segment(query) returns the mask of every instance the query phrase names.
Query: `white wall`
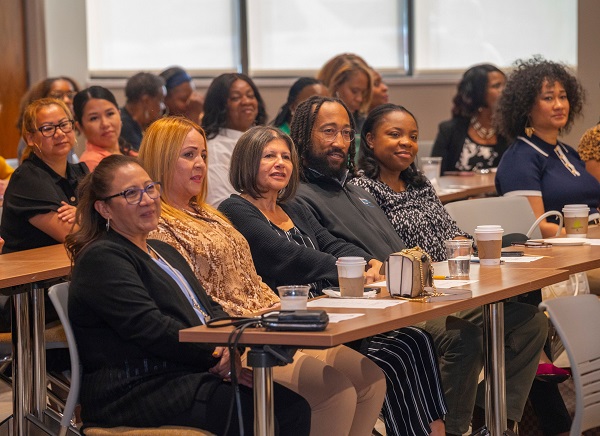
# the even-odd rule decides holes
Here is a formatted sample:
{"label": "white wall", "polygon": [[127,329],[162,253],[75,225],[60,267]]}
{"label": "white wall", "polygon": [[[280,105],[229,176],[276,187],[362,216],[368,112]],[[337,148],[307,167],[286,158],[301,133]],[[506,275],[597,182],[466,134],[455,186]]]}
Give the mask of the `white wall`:
{"label": "white wall", "polygon": [[[45,11],[47,75],[65,74],[74,77],[82,86],[90,85],[87,69],[87,51],[85,37],[85,2],[81,0],[28,0],[43,2]],[[587,103],[584,108],[584,117],[577,121],[570,134],[563,137],[566,143],[576,146],[581,136],[586,129],[597,123],[600,117],[600,34],[600,3],[596,0],[578,0],[578,75],[587,93]],[[415,114],[419,122],[421,140],[434,140],[438,123],[450,117],[451,101],[460,75],[440,77],[418,77],[389,80],[391,101],[406,106]],[[286,99],[288,89],[293,80],[279,80],[257,79],[257,83],[265,100],[270,119],[274,117],[279,107]],[[123,88],[125,80],[95,81],[113,90],[119,102],[124,102]],[[196,82],[201,91],[206,89],[210,81],[203,80]]]}

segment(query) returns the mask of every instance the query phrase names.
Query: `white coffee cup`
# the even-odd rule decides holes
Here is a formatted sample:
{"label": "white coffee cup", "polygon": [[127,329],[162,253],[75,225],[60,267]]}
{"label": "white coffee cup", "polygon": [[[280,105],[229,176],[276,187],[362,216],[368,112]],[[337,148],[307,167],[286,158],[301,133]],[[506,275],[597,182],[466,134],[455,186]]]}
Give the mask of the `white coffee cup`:
{"label": "white coffee cup", "polygon": [[364,275],[366,262],[364,258],[360,257],[340,257],[336,262],[338,273],[340,292],[341,297],[362,297],[364,294]]}
{"label": "white coffee cup", "polygon": [[504,231],[500,225],[479,225],[475,230],[475,237],[477,245],[480,264],[484,266],[491,265],[499,265],[500,261],[502,244],[502,236]]}
{"label": "white coffee cup", "polygon": [[562,212],[564,216],[564,229],[565,227],[567,237],[579,237],[583,238],[587,237],[587,232],[590,208],[585,204],[568,204],[563,207]]}

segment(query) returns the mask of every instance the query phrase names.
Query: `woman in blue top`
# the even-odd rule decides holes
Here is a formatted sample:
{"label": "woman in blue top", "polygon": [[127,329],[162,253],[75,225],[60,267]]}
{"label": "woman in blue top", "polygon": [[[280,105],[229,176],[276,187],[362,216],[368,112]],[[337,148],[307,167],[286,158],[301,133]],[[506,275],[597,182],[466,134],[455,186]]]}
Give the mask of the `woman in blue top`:
{"label": "woman in blue top", "polygon": [[[571,127],[575,118],[582,113],[583,91],[576,77],[560,64],[536,57],[529,60],[519,60],[514,71],[510,76],[498,105],[497,121],[500,133],[511,140],[512,144],[504,155],[497,170],[496,187],[500,195],[526,195],[537,218],[550,209],[561,211],[565,204],[588,204],[591,213],[595,213],[600,202],[600,184],[586,169],[584,163],[574,149],[558,140],[559,135]],[[556,233],[558,224],[550,218],[539,225],[544,237],[552,236]]]}

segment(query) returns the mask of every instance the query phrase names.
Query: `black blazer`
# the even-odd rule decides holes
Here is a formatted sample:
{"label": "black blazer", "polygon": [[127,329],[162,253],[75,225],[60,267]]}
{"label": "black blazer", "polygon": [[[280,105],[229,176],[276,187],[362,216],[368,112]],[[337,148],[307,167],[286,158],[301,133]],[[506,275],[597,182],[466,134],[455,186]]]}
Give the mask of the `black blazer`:
{"label": "black blazer", "polygon": [[[212,355],[215,346],[211,344],[179,342],[179,330],[201,324],[200,320],[177,284],[148,254],[114,231],[110,231],[100,239],[87,246],[75,261],[69,293],[69,315],[74,331],[83,368],[81,395],[82,417],[86,425],[115,426],[159,426],[189,408],[196,399],[206,399],[220,380],[206,371],[218,362]],[[162,242],[150,240],[149,244],[171,265],[182,273],[190,285],[198,300],[212,317],[227,316],[220,306],[208,297],[185,260],[174,248]]]}
{"label": "black blazer", "polygon": [[[457,171],[455,166],[459,159],[467,134],[470,122],[469,118],[459,117],[455,117],[450,120],[440,123],[438,129],[438,133],[432,149],[431,156],[438,156],[443,158],[442,165],[442,175],[447,171]],[[498,153],[498,162],[508,147],[508,143],[504,137],[497,135],[497,143],[494,148]]]}

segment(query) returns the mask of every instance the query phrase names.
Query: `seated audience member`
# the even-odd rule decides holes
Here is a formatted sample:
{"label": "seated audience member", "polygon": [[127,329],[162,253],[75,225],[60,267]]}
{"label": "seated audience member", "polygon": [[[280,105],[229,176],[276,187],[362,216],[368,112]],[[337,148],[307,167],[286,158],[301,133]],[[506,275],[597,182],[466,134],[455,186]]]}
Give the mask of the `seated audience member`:
{"label": "seated audience member", "polygon": [[[239,139],[232,156],[230,178],[233,186],[241,195],[233,195],[222,203],[219,208],[248,240],[258,274],[274,286],[279,285],[305,283],[318,290],[325,283],[337,283],[336,259],[341,256],[360,256],[369,261],[366,282],[378,280],[379,262],[361,249],[331,235],[302,204],[288,201],[293,199],[298,181],[298,157],[290,137],[275,128],[258,126],[249,130]],[[379,365],[386,375],[387,392],[383,411],[387,435],[444,435],[443,417],[446,410],[440,383],[437,363],[429,335],[419,329],[409,327],[377,335],[365,341],[361,348],[369,358]],[[350,129],[339,132],[348,144],[353,140]]]}
{"label": "seated audience member", "polygon": [[[17,123],[17,127],[20,133],[22,130],[23,116],[26,108],[34,101],[43,98],[55,98],[63,101],[73,114],[73,99],[75,95],[79,90],[78,84],[70,77],[62,76],[44,79],[33,85],[23,97],[20,104],[20,115]],[[18,145],[17,152],[17,156],[20,163],[23,158],[23,153],[27,147],[26,142],[21,138]],[[68,159],[68,163],[76,163],[79,161],[74,149],[71,149]]]}
{"label": "seated audience member", "polygon": [[[279,298],[257,275],[247,241],[219,212],[204,202],[206,187],[206,141],[204,133],[198,125],[186,119],[169,117],[158,121],[148,129],[140,153],[140,160],[152,179],[161,181],[162,210],[157,229],[149,236],[168,243],[184,256],[207,293],[231,315],[248,316],[258,311],[271,308],[279,302]],[[385,394],[385,377],[377,366],[359,353],[347,347],[336,347],[331,349],[297,351],[292,364],[274,368],[274,380],[302,395],[311,405],[311,435],[365,435],[370,433],[379,415]]]}
{"label": "seated audience member", "polygon": [[167,69],[159,74],[164,80],[167,93],[164,100],[167,110],[167,115],[179,116],[183,116],[199,124],[200,124],[203,116],[204,106],[204,99],[202,95],[196,91],[194,82],[189,74],[181,67],[174,66]]}
{"label": "seated audience member", "polygon": [[418,246],[425,250],[435,262],[446,260],[444,241],[450,239],[464,239],[470,235],[458,228],[442,204],[429,180],[418,171],[414,162],[418,151],[418,128],[416,120],[412,114],[403,107],[391,104],[386,104],[377,107],[370,112],[363,127],[358,163],[363,176],[351,180],[350,183],[361,187],[370,193],[384,212],[398,234],[409,247]]}
{"label": "seated audience member", "polygon": [[27,145],[21,165],[14,171],[5,193],[0,232],[5,241],[4,253],[19,251],[62,243],[65,237],[72,229],[78,200],[77,187],[81,178],[89,172],[85,164],[71,164],[67,162],[68,155],[75,143],[74,124],[70,110],[62,100],[44,98],[36,100],[25,109],[22,120],[22,136]]}
{"label": "seated audience member", "polygon": [[324,85],[328,87],[329,95],[336,97],[343,101],[349,109],[353,116],[359,132],[370,107],[373,89],[373,78],[371,74],[372,69],[368,65],[364,59],[355,54],[344,53],[336,56],[325,63],[319,72],[317,78],[322,81]]}
{"label": "seated audience member", "polygon": [[286,134],[290,134],[289,126],[295,110],[299,103],[305,100],[312,95],[328,95],[327,88],[317,79],[309,77],[301,77],[293,83],[289,91],[286,103],[280,108],[276,117],[271,124],[281,130]]}
{"label": "seated audience member", "polygon": [[137,153],[131,150],[130,146],[120,142],[122,123],[119,109],[115,98],[111,91],[101,86],[93,86],[78,92],[74,99],[74,106],[76,123],[79,129],[86,136],[86,149],[79,159],[86,164],[92,172],[100,161],[110,155],[115,154],[136,155]]}
{"label": "seated audience member", "polygon": [[[583,91],[576,77],[560,64],[535,57],[531,59],[517,61],[516,69],[512,72],[498,106],[497,120],[501,133],[511,140],[511,144],[500,163],[496,177],[496,187],[499,194],[509,196],[519,195],[527,197],[536,218],[550,210],[561,211],[565,204],[587,204],[590,208],[590,214],[597,212],[600,204],[600,182],[586,170],[586,166],[574,149],[559,140],[559,135],[570,129],[575,118],[582,113]],[[555,216],[540,223],[540,229],[544,237],[555,236],[558,226]]]}
{"label": "seated audience member", "polygon": [[381,75],[378,71],[371,67],[371,72],[373,79],[373,83],[371,101],[369,109],[369,112],[379,105],[385,104],[389,103],[388,87],[384,81]]}
{"label": "seated audience member", "polygon": [[266,121],[266,111],[264,102],[258,89],[250,77],[243,74],[233,73],[226,73],[215,78],[207,90],[205,104],[205,113],[202,122],[208,141],[208,152],[210,156],[211,163],[208,170],[208,184],[207,203],[216,207],[234,191],[229,181],[229,169],[231,154],[239,137],[247,130],[254,125],[264,125]]}
{"label": "seated audience member", "polygon": [[441,123],[433,147],[431,155],[442,157],[442,174],[448,171],[463,171],[482,170],[497,167],[500,160],[508,145],[506,139],[497,132],[493,124],[493,115],[497,101],[502,92],[506,79],[504,73],[495,66],[488,64],[481,64],[470,68],[466,71],[458,85],[456,94],[453,99],[452,119]]}
{"label": "seated audience member", "polygon": [[[354,130],[354,125],[350,112],[339,99],[312,97],[298,107],[291,126],[292,138],[297,146],[302,163],[301,175],[304,179],[298,190],[298,196],[325,228],[337,237],[361,246],[368,252],[376,255],[380,259],[384,259],[396,250],[390,249],[390,241],[400,240],[375,198],[360,187],[346,183],[353,177],[354,167],[353,147],[339,134],[345,129]],[[440,370],[448,407],[445,423],[447,434],[457,435],[466,433],[476,404],[476,429],[480,421],[484,404],[484,385],[477,385],[483,362],[481,310],[477,309],[429,321],[420,325],[432,335],[440,361]],[[547,333],[547,319],[534,306],[508,303],[505,307],[505,318],[508,418],[514,421],[520,420]],[[385,222],[375,218],[383,215]]]}
{"label": "seated audience member", "polygon": [[120,113],[122,122],[121,137],[133,150],[138,152],[144,130],[153,122],[162,116],[165,108],[164,99],[166,92],[163,78],[150,73],[141,72],[128,79],[125,89],[125,93],[127,100],[125,105],[120,109]]}
{"label": "seated audience member", "polygon": [[[112,155],[101,161],[95,171],[82,181],[82,196],[77,212],[78,231],[68,236],[65,246],[74,264],[69,294],[69,312],[83,368],[81,393],[82,419],[86,425],[105,427],[127,426],[140,427],[178,425],[201,428],[222,435],[228,426],[232,434],[238,434],[238,413],[229,414],[233,389],[229,381],[238,378],[244,430],[247,435],[253,433],[252,373],[242,368],[239,352],[232,357],[226,348],[203,343],[180,343],[178,331],[227,315],[205,292],[185,260],[174,248],[163,242],[147,239],[148,233],[156,229],[160,213],[160,184],[152,180],[135,159],[127,156]],[[310,409],[304,398],[276,383],[274,387],[275,420],[280,434],[309,434]],[[231,361],[236,363],[233,375]]]}
{"label": "seated audience member", "polygon": [[577,151],[583,161],[585,162],[586,170],[591,174],[600,182],[600,123],[585,132],[580,141]]}

